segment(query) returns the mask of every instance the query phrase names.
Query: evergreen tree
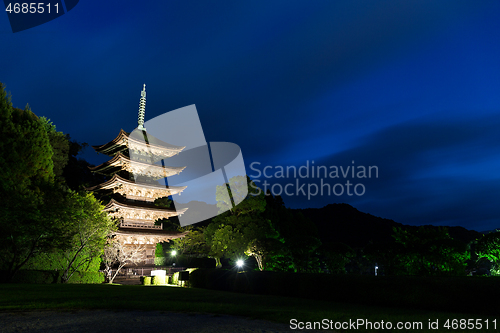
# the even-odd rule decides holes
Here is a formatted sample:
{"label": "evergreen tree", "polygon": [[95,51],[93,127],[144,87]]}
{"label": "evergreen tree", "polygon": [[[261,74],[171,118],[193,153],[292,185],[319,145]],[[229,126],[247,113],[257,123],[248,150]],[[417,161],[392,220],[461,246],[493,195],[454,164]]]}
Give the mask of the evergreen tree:
{"label": "evergreen tree", "polygon": [[103,240],[113,226],[106,214],[102,212],[102,207],[91,194],[80,194],[66,190],[63,186],[63,170],[68,159],[69,139],[60,132],[56,132],[54,124],[44,118],[39,118],[27,107],[23,110],[13,108],[10,97],[6,94],[4,85],[0,83],[0,119],[2,128],[0,137],[0,212],[0,269],[7,271],[7,279],[11,280],[17,272],[35,257],[42,254],[46,257],[54,253],[65,255],[67,260],[63,280],[67,281],[73,272],[84,264],[90,264],[89,258],[97,258],[103,250]]}
{"label": "evergreen tree", "polygon": [[42,124],[48,136],[49,140],[53,153],[52,158],[54,175],[59,182],[64,182],[63,171],[68,162],[69,156],[69,149],[70,145],[68,136],[63,134],[62,132],[58,132],[55,125],[51,121],[45,117],[40,117],[39,120]]}
{"label": "evergreen tree", "polygon": [[35,254],[53,247],[59,240],[59,228],[57,224],[58,218],[54,214],[55,210],[49,210],[53,203],[61,199],[53,184],[54,177],[52,157],[53,153],[46,130],[36,115],[32,113],[28,105],[23,111],[12,107],[10,96],[6,94],[4,85],[0,82],[0,117],[2,129],[0,133],[0,195],[0,251],[0,267],[8,271],[9,279]]}
{"label": "evergreen tree", "polygon": [[4,85],[0,82],[0,117],[2,129],[0,132],[0,164],[0,184],[2,192],[9,192],[14,191],[21,194],[32,191],[36,191],[37,186],[41,183],[50,181],[54,179],[52,156],[53,152],[50,144],[48,135],[43,125],[39,120],[37,116],[33,114],[28,106],[23,110],[12,107],[10,96],[7,96]]}

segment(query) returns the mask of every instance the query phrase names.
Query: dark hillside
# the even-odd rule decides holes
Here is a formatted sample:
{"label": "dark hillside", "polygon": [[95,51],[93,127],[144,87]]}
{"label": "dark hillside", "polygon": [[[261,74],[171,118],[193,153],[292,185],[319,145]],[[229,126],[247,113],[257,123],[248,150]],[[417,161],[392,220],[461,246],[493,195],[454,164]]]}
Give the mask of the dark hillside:
{"label": "dark hillside", "polygon": [[[393,242],[392,236],[393,227],[410,228],[417,228],[415,227],[401,224],[392,220],[374,216],[370,214],[364,213],[347,204],[330,204],[321,208],[296,209],[312,220],[316,224],[320,238],[322,242],[339,242],[344,243],[352,247],[365,247],[369,242],[378,243]],[[461,227],[449,227],[449,232],[452,237],[463,242],[467,243],[481,236],[481,233]]]}

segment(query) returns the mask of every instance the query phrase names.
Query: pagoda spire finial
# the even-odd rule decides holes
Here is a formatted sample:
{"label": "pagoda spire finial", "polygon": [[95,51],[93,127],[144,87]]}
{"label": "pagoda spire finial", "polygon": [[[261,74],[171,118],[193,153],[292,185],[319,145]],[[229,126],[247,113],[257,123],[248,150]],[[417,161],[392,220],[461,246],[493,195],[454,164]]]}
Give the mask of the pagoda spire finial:
{"label": "pagoda spire finial", "polygon": [[144,83],[143,87],[143,91],[142,89],[141,94],[139,109],[138,120],[138,129],[141,130],[145,131],[147,129],[143,127],[144,123],[145,110],[146,100],[146,93],[145,88],[146,90],[146,86]]}

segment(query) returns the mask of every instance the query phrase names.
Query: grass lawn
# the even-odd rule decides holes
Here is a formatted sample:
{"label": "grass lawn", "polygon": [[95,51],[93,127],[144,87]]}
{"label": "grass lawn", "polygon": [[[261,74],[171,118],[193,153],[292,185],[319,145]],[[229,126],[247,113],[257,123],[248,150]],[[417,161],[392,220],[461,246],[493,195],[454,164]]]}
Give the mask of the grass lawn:
{"label": "grass lawn", "polygon": [[[492,321],[496,317],[463,314],[392,308],[350,304],[273,296],[251,295],[192,288],[181,288],[161,286],[115,285],[51,284],[0,284],[0,311],[63,310],[89,309],[130,310],[151,310],[181,312],[193,312],[235,315],[287,323],[293,318],[303,322],[321,321],[325,318],[334,322],[354,321],[358,319],[364,319],[372,322],[391,321],[394,326],[396,322],[422,322],[424,330],[417,331],[453,331],[442,328],[447,319],[489,319],[489,329],[484,331],[494,332]],[[439,319],[440,330],[426,330],[429,320],[433,321]],[[500,327],[500,316],[497,321]],[[472,330],[457,330],[467,332]]]}

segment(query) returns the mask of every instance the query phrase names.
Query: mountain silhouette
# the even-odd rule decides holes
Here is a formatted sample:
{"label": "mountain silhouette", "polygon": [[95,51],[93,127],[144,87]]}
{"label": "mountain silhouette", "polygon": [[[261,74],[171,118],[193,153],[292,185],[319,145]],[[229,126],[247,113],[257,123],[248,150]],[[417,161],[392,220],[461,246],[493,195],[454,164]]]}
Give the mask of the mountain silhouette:
{"label": "mountain silhouette", "polygon": [[[392,220],[374,216],[360,211],[348,204],[343,203],[341,204],[330,204],[321,208],[294,209],[294,211],[301,212],[315,223],[317,227],[320,240],[324,243],[335,242],[343,243],[355,248],[360,248],[364,247],[370,243],[380,243],[393,242],[394,240],[391,235],[393,234],[393,227],[399,227],[405,229],[415,229],[419,227],[411,226],[396,222]],[[462,227],[447,227],[452,238],[467,243],[480,237],[482,234],[473,230],[468,230]],[[427,227],[438,228],[434,226],[428,225]]]}

